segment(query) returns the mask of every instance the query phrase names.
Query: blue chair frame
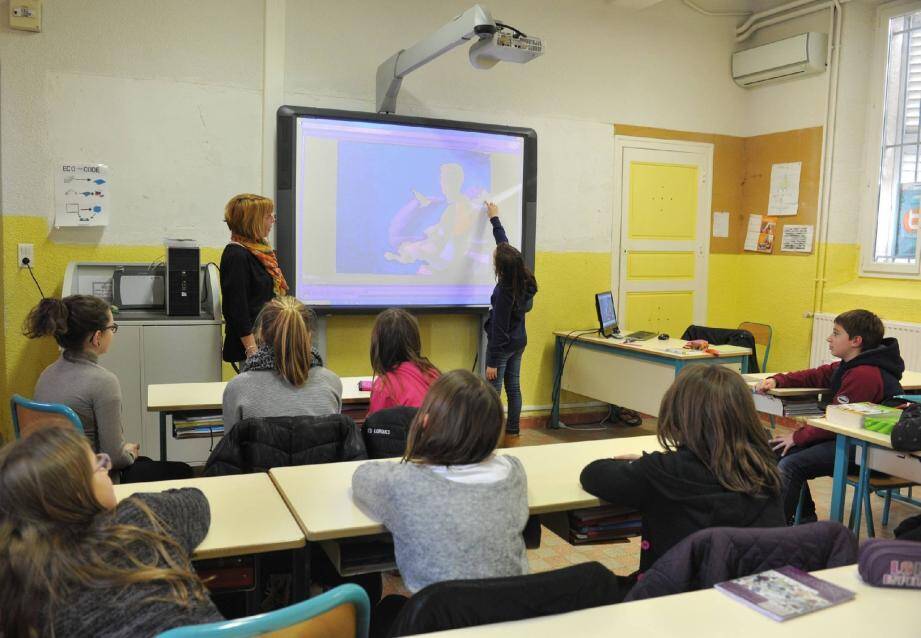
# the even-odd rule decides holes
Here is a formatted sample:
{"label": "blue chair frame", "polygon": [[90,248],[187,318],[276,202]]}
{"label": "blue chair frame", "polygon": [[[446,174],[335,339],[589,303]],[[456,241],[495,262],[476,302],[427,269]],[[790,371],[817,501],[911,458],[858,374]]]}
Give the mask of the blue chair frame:
{"label": "blue chair frame", "polygon": [[42,412],[62,416],[71,422],[75,429],[82,434],[85,433],[79,417],[70,407],[62,404],[53,404],[36,402],[15,393],[11,398],[10,402],[13,426],[16,439],[20,439],[20,432],[19,421],[17,411],[17,406],[37,412]]}
{"label": "blue chair frame", "polygon": [[213,623],[175,628],[159,634],[158,638],[250,638],[270,632],[282,630],[326,613],[340,606],[350,604],[356,608],[356,638],[367,638],[369,629],[370,605],[366,592],[359,585],[347,583],[322,594],[296,604],[271,612],[243,618]]}

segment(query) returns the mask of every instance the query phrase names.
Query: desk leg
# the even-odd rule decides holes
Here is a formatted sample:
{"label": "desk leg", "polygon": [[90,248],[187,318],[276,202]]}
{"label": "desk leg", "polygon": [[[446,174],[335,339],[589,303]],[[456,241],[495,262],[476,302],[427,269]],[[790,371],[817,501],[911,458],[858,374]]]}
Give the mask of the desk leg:
{"label": "desk leg", "polygon": [[309,597],[310,578],[310,544],[306,542],[304,547],[292,550],[292,603],[299,602],[305,600]]}
{"label": "desk leg", "polygon": [[868,445],[864,440],[857,443],[861,451],[862,463],[860,468],[858,481],[855,490],[852,512],[854,513],[854,522],[852,532],[859,538],[861,522],[868,485],[869,480]]}
{"label": "desk leg", "polygon": [[836,435],[836,449],[834,465],[832,493],[829,519],[840,523],[843,519],[844,500],[846,484],[848,460],[850,443],[849,437],[841,434]]}
{"label": "desk leg", "polygon": [[741,369],[743,374],[747,374],[749,371],[750,357],[746,355],[741,358]]}
{"label": "desk leg", "polygon": [[554,384],[552,390],[552,406],[549,420],[548,427],[552,429],[559,429],[560,399],[562,380],[563,351],[564,343],[561,337],[555,336],[554,363]]}
{"label": "desk leg", "polygon": [[167,461],[167,426],[166,422],[167,418],[167,413],[162,411],[159,413],[160,457],[159,461]]}

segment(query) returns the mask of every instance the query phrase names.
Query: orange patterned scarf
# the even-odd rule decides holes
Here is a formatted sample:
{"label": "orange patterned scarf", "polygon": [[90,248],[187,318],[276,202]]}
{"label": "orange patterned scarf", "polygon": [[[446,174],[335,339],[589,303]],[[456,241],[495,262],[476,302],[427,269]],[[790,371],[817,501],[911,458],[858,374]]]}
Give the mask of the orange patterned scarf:
{"label": "orange patterned scarf", "polygon": [[267,244],[254,242],[235,234],[231,234],[231,241],[240,245],[247,249],[257,258],[274,281],[274,294],[277,296],[286,296],[288,288],[284,275],[279,267],[275,250]]}

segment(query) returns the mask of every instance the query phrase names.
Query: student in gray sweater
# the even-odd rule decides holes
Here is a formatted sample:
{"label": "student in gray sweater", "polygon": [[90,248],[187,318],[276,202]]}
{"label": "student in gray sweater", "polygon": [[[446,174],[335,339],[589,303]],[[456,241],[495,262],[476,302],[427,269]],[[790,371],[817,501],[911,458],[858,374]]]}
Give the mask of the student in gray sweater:
{"label": "student in gray sweater", "polygon": [[223,620],[191,567],[190,555],[207,533],[210,523],[209,502],[198,489],[169,490],[163,493],[134,495],[118,504],[107,472],[112,462],[105,453],[95,454],[76,430],[48,426],[0,450],[0,634],[10,638],[52,635],[59,637],[151,637],[173,627]]}
{"label": "student in gray sweater", "polygon": [[255,323],[258,351],[246,360],[239,375],[227,383],[223,397],[223,420],[226,429],[247,418],[293,416],[320,416],[339,413],[341,409],[342,384],[337,375],[325,368],[313,365],[310,327],[312,311],[293,296],[275,297],[264,306]]}
{"label": "student in gray sweater", "polygon": [[[358,466],[351,481],[354,501],[372,517],[382,522],[393,535],[397,564],[407,588],[414,593],[428,585],[446,580],[475,579],[527,574],[528,563],[522,534],[528,518],[527,481],[522,465],[516,457],[494,453],[503,432],[503,411],[497,394],[486,381],[465,370],[453,370],[434,382],[410,427],[405,455],[401,462],[384,461],[368,462]],[[380,605],[391,610],[393,603],[387,598]]]}
{"label": "student in gray sweater", "polygon": [[108,303],[97,297],[85,295],[72,295],[62,299],[44,298],[30,313],[26,321],[25,334],[32,339],[52,335],[62,350],[60,357],[41,373],[32,396],[38,402],[63,404],[74,410],[94,451],[107,454],[112,460],[113,478],[126,483],[190,478],[193,472],[187,464],[179,462],[160,462],[140,455],[139,443],[125,441],[122,420],[122,399],[118,377],[98,363],[99,357],[108,351],[118,330]]}

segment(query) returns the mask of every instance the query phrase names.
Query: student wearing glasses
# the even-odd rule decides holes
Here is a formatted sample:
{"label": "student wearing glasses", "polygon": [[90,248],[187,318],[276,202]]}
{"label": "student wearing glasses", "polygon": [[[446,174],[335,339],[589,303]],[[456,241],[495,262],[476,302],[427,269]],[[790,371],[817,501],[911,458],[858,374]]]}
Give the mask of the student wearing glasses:
{"label": "student wearing glasses", "polygon": [[44,298],[30,313],[25,322],[24,333],[29,338],[53,336],[61,349],[60,357],[42,372],[36,385],[33,398],[38,402],[64,404],[74,410],[79,417],[94,452],[107,454],[111,459],[114,479],[125,483],[187,478],[192,476],[192,469],[184,463],[155,461],[140,455],[139,443],[125,441],[122,420],[122,401],[119,381],[115,374],[99,365],[98,358],[107,352],[118,329],[108,303],[96,296],[74,295],[62,299]]}

